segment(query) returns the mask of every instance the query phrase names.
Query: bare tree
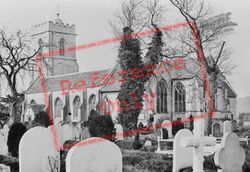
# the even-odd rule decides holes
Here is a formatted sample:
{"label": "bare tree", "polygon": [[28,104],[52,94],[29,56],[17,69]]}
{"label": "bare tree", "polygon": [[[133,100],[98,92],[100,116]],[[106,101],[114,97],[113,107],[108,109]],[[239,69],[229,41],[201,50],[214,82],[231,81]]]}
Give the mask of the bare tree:
{"label": "bare tree", "polygon": [[[114,18],[109,23],[110,26],[115,36],[123,36],[123,28],[127,27],[131,29],[135,35],[139,34],[141,32],[146,29],[151,29],[156,27],[156,25],[160,25],[163,20],[166,9],[162,4],[161,6],[160,0],[126,0],[121,3],[121,7],[114,12],[113,14]],[[142,45],[142,50],[145,49],[148,44],[151,40],[152,39],[147,39],[152,37],[152,34],[148,35],[145,35],[145,37],[138,37]]]}
{"label": "bare tree", "polygon": [[[25,72],[32,71],[37,71],[36,62],[36,57],[43,47],[41,46],[35,49],[32,49],[31,42],[27,33],[22,33],[24,32],[19,31],[12,33],[7,33],[3,28],[0,32],[0,75],[3,76],[2,78],[6,83],[9,90],[9,95],[5,96],[6,97],[1,97],[0,101],[3,103],[8,104],[10,108],[10,118],[15,122],[20,121],[22,109],[22,105],[21,105],[24,100],[24,94],[18,89],[20,86],[20,82],[23,78]],[[5,82],[0,81],[3,83]]]}
{"label": "bare tree", "polygon": [[[176,51],[181,54],[185,56],[196,53],[203,57],[204,61],[205,68],[208,78],[209,84],[204,83],[204,87],[210,87],[212,102],[208,107],[211,111],[214,111],[215,103],[215,97],[217,88],[221,82],[220,81],[225,79],[224,75],[230,72],[235,66],[230,63],[230,55],[231,53],[227,47],[224,40],[228,33],[224,30],[235,25],[235,23],[231,22],[229,18],[220,20],[222,16],[211,17],[214,13],[212,12],[212,8],[207,4],[205,0],[170,0],[171,4],[176,8],[187,23],[187,27],[180,32],[178,36],[178,40],[181,44],[180,49]],[[212,118],[212,113],[208,118],[208,123],[207,134],[211,134]],[[227,17],[231,14],[222,14]]]}

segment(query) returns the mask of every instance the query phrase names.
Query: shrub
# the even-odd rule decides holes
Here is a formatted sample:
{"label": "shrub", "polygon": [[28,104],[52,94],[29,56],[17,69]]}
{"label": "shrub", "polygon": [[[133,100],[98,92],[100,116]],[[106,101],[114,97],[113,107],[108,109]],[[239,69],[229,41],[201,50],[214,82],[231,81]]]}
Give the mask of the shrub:
{"label": "shrub", "polygon": [[35,115],[34,121],[33,122],[33,126],[42,126],[47,127],[49,126],[51,122],[47,113],[43,111],[41,112],[40,112],[36,114]]}
{"label": "shrub", "polygon": [[110,116],[96,115],[89,121],[89,130],[91,137],[101,137],[107,139],[111,141],[115,141],[115,132],[114,125]]}
{"label": "shrub", "polygon": [[0,155],[0,164],[5,164],[6,166],[10,166],[11,172],[19,172],[19,163],[18,158],[9,156]]}
{"label": "shrub", "polygon": [[18,153],[19,143],[21,139],[21,138],[23,135],[27,130],[25,125],[21,123],[14,123],[10,128],[8,136],[7,144],[8,146],[8,150],[11,154],[12,156],[17,157],[18,157]]}
{"label": "shrub", "polygon": [[141,144],[139,140],[135,140],[133,143],[133,149],[138,150],[142,148],[143,144]]}
{"label": "shrub", "polygon": [[129,167],[134,170],[131,171],[148,171],[159,172],[157,171],[171,172],[172,170],[172,158],[167,156],[167,155],[162,154],[158,154],[150,152],[146,152],[131,150],[124,150],[123,153],[123,165],[124,171],[126,171],[125,169]]}

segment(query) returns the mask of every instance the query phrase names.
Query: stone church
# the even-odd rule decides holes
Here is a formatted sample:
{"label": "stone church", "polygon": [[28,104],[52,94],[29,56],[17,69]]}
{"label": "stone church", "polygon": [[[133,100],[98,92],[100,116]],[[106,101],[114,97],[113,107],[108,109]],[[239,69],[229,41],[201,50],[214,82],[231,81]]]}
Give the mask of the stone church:
{"label": "stone church", "polygon": [[[75,47],[76,38],[75,25],[66,24],[58,18],[53,21],[48,21],[34,26],[32,30],[32,39],[33,43],[38,45],[49,44],[49,46],[42,51],[51,52],[58,51],[61,53],[47,59],[47,66],[44,67],[44,80],[46,88],[46,96],[41,85],[41,81],[36,73],[31,74],[31,82],[29,87],[26,92],[25,100],[26,100],[24,112],[22,116],[23,122],[33,120],[36,112],[47,109],[46,100],[52,108],[54,123],[60,123],[66,120],[69,113],[70,113],[71,122],[80,127],[80,124],[88,119],[89,112],[98,106],[102,114],[107,114],[111,115],[115,123],[119,108],[119,103],[117,97],[121,83],[120,70],[118,65],[111,69],[87,72],[79,72],[79,68],[77,63],[75,50],[67,52],[62,50],[71,47]],[[144,99],[144,107],[139,117],[139,121],[145,124],[153,114],[155,123],[160,122],[165,119],[174,120],[183,120],[197,113],[196,107],[204,107],[200,111],[204,111],[205,107],[204,105],[206,101],[204,98],[205,92],[201,78],[200,67],[196,58],[189,58],[184,61],[184,69],[179,69],[169,68],[165,65],[159,65],[155,72],[157,73],[147,84],[147,88]],[[213,134],[217,136],[221,135],[223,128],[222,122],[229,119],[236,120],[236,99],[237,95],[224,76],[221,76],[220,85],[217,90],[215,106],[216,111],[213,121]],[[193,95],[198,95],[198,100],[194,100]],[[174,59],[169,63],[175,63]]]}

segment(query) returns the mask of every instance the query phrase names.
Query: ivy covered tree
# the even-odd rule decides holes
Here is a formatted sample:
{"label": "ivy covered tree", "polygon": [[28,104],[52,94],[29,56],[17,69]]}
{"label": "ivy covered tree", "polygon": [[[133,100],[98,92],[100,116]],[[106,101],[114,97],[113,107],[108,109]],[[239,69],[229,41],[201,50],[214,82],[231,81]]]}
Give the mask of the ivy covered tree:
{"label": "ivy covered tree", "polygon": [[[120,103],[121,112],[119,114],[119,120],[124,128],[125,131],[129,133],[129,131],[136,131],[137,129],[138,117],[143,106],[143,97],[146,83],[148,82],[158,64],[161,59],[161,54],[163,45],[162,38],[162,32],[154,24],[155,31],[147,53],[146,54],[144,63],[140,47],[140,43],[138,39],[133,37],[133,31],[128,27],[124,28],[124,38],[121,42],[118,57],[118,62],[122,71],[126,71],[122,77],[123,82],[121,85],[121,89],[118,96]],[[137,132],[135,139],[135,141],[139,139],[139,136]]]}
{"label": "ivy covered tree", "polygon": [[[155,23],[160,19],[163,12],[163,8],[159,4],[159,0],[151,1],[146,3],[147,5],[144,4],[144,1],[136,0],[131,0],[127,3],[123,3],[121,13],[116,13],[116,17],[121,25],[116,26],[112,25],[112,27],[115,31],[119,33],[119,26],[125,26],[123,29],[123,39],[120,43],[118,58],[118,63],[122,72],[122,80],[121,89],[118,95],[118,99],[120,103],[120,112],[118,116],[119,121],[123,127],[124,131],[127,135],[135,135],[135,141],[134,147],[140,148],[139,141],[139,134],[137,130],[138,117],[143,107],[143,99],[146,88],[146,84],[154,74],[153,73],[158,63],[163,59],[161,54],[163,46],[163,40],[162,42],[163,32],[159,29]],[[146,45],[144,40],[136,36],[141,31],[147,26],[150,26],[151,30],[153,26],[154,33],[148,37],[152,41]],[[144,58],[141,51],[141,43],[149,48]],[[145,15],[142,14],[149,14]]]}
{"label": "ivy covered tree", "polygon": [[122,71],[125,71],[122,77],[123,81],[121,85],[121,89],[118,95],[118,99],[120,102],[120,108],[121,110],[119,114],[119,120],[124,128],[125,133],[126,132],[138,129],[137,128],[138,117],[143,104],[142,105],[144,90],[145,77],[139,77],[139,73],[143,74],[143,69],[144,63],[143,65],[142,55],[140,47],[140,43],[138,39],[132,36],[133,31],[128,27],[123,28],[124,38],[121,42],[119,50],[118,58],[118,62]]}

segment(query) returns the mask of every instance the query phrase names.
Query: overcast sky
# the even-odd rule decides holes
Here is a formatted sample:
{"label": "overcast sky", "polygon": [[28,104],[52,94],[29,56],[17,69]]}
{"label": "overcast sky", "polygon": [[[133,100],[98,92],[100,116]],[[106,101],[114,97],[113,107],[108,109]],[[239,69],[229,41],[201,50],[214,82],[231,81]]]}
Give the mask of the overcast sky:
{"label": "overcast sky", "polygon": [[[65,23],[74,24],[76,25],[78,37],[77,38],[77,45],[79,45],[100,40],[107,38],[114,37],[108,23],[112,18],[112,13],[120,4],[121,0],[0,0],[0,24],[10,30],[21,29],[27,29],[36,24],[46,21],[55,19],[57,11],[57,4],[60,4],[60,15]],[[250,96],[250,28],[250,0],[208,0],[218,14],[225,12],[232,12],[232,20],[238,24],[233,35],[230,36],[230,40],[226,43],[233,48],[234,53],[232,57],[233,62],[238,65],[231,76],[227,77],[233,87],[236,91],[239,97]],[[113,44],[103,46],[77,52],[77,58],[81,71],[87,71],[111,68],[115,65],[117,57],[116,45]],[[174,13],[174,9],[167,6],[169,5],[168,0],[162,0],[169,10],[169,13]],[[171,23],[167,23],[172,20],[166,20],[166,25]],[[172,17],[165,16],[169,19],[173,19],[173,15]]]}

